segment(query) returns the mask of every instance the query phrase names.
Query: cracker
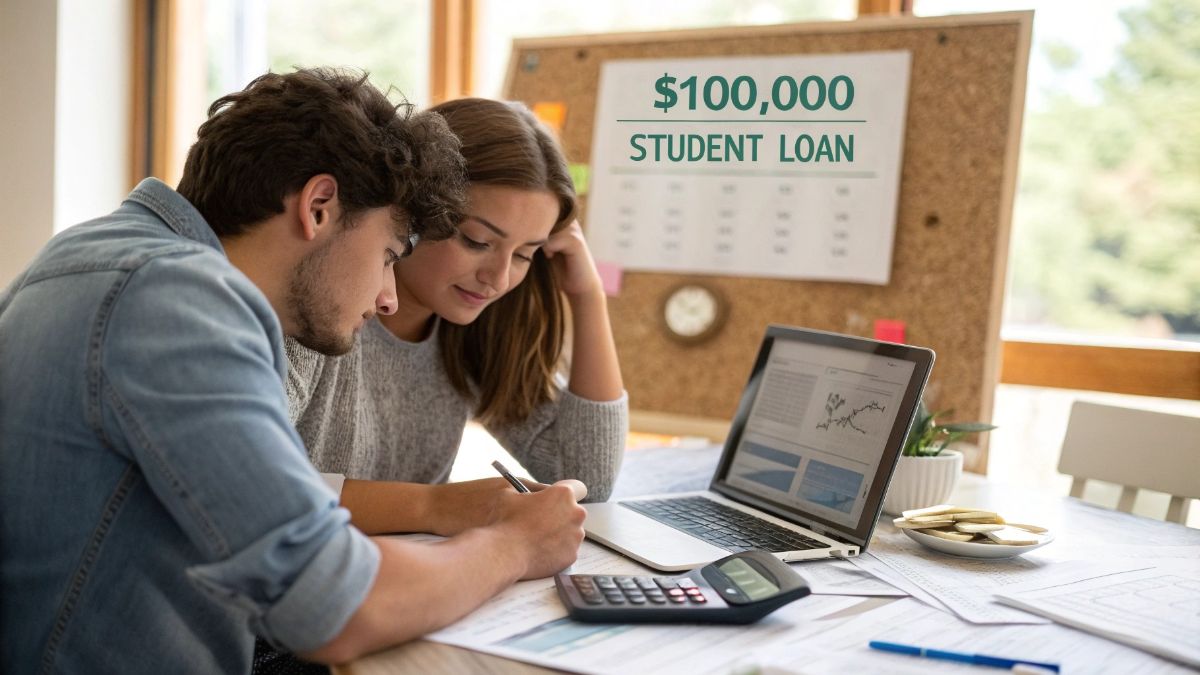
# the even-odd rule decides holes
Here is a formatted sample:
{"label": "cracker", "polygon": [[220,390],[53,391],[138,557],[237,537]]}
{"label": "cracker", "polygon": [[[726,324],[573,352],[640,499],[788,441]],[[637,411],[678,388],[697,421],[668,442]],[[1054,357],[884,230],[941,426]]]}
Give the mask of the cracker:
{"label": "cracker", "polygon": [[979,510],[975,511],[952,514],[951,518],[956,521],[964,520],[969,521],[983,521],[987,522],[996,521],[1003,522],[997,513],[989,511]]}
{"label": "cracker", "polygon": [[953,522],[954,519],[952,515],[946,514],[939,515],[934,515],[922,516],[908,517],[907,521],[915,523],[940,522],[945,521]]}
{"label": "cracker", "polygon": [[983,533],[991,531],[1000,531],[1006,526],[1002,524],[986,523],[956,522],[953,527],[958,531],[972,533]]}
{"label": "cracker", "polygon": [[1008,545],[1032,545],[1037,544],[1041,541],[1034,535],[1030,535],[1027,531],[1009,527],[1002,528],[1004,529],[984,533],[984,536],[997,543]]}
{"label": "cracker", "polygon": [[909,518],[924,516],[948,514],[968,512],[982,510],[972,507],[959,507],[951,505],[939,505],[923,508],[910,510],[902,512],[902,517]]}
{"label": "cracker", "polygon": [[969,541],[974,538],[974,534],[959,532],[954,530],[934,529],[923,530],[923,533],[931,535],[936,537],[954,541],[964,542]]}
{"label": "cracker", "polygon": [[943,504],[924,508],[904,511],[902,517],[893,519],[893,525],[900,529],[910,529],[948,540],[993,545],[1027,546],[1039,543],[1043,540],[1035,535],[1046,533],[1047,529],[1036,525],[1009,523],[996,512],[980,508]]}
{"label": "cracker", "polygon": [[955,521],[948,520],[944,520],[925,522],[914,522],[901,518],[893,520],[893,524],[900,529],[926,529],[938,527],[952,526]]}

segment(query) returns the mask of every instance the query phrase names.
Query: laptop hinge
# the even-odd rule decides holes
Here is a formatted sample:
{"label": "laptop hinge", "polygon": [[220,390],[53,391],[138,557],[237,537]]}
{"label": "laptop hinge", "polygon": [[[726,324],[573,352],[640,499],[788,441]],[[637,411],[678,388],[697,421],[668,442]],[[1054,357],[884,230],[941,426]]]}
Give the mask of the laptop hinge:
{"label": "laptop hinge", "polygon": [[861,545],[848,539],[839,532],[830,530],[820,525],[813,523],[807,523],[803,526],[821,535],[843,544],[850,546],[861,547]]}

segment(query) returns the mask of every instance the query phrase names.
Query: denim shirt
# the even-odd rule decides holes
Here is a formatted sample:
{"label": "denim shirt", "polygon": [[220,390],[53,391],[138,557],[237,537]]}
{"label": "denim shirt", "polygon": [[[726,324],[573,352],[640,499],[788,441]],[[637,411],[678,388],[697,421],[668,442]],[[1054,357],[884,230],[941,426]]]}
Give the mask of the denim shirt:
{"label": "denim shirt", "polygon": [[379,567],[379,550],[357,530],[312,466],[289,418],[283,382],[287,367],[280,324],[264,294],[226,259],[218,238],[188,201],[161,182],[147,178],[112,215],[73,227],[54,238],[15,282],[0,295],[0,672],[249,673],[255,634],[289,651],[313,650],[335,637],[365,597]]}

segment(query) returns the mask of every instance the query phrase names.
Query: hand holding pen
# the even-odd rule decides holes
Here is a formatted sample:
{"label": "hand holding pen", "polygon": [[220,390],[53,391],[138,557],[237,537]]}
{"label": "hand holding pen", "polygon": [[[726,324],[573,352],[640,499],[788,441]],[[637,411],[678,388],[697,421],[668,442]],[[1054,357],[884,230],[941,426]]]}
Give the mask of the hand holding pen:
{"label": "hand holding pen", "polygon": [[518,479],[498,460],[492,462],[492,467],[496,469],[500,474],[504,478],[520,493],[531,493],[530,489],[526,486]]}
{"label": "hand holding pen", "polygon": [[[520,493],[530,493],[531,491],[524,483],[517,478],[498,460],[492,462],[492,467],[503,477]],[[582,500],[587,494],[587,488],[582,482],[574,479],[567,479],[555,483],[567,485],[572,491],[577,502]]]}

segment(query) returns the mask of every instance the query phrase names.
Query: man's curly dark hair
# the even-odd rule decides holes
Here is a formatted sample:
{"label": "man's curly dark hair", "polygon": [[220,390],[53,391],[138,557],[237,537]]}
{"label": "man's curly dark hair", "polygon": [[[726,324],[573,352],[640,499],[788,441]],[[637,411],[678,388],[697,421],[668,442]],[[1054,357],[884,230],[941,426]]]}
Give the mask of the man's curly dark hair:
{"label": "man's curly dark hair", "polygon": [[364,210],[395,206],[397,219],[409,220],[409,231],[428,241],[448,238],[462,219],[466,196],[466,173],[459,142],[436,113],[418,112],[407,102],[394,103],[370,83],[365,72],[320,68],[259,76],[243,90],[215,100],[188,154],[178,192],[190,201],[219,236],[237,236],[251,225],[284,211],[284,198],[301,190],[312,176],[325,173],[335,176],[346,225],[351,225]]}

